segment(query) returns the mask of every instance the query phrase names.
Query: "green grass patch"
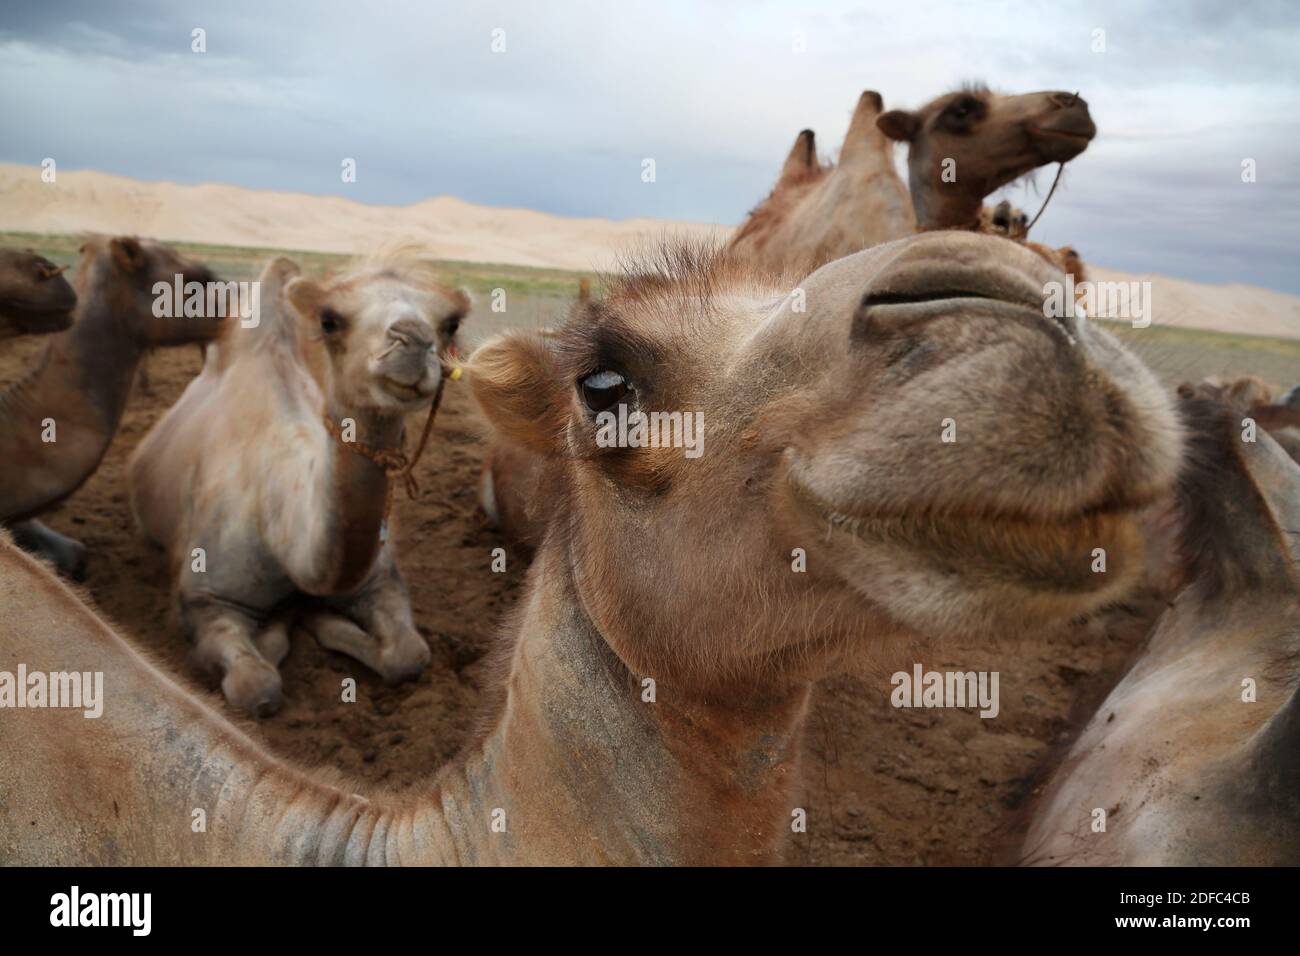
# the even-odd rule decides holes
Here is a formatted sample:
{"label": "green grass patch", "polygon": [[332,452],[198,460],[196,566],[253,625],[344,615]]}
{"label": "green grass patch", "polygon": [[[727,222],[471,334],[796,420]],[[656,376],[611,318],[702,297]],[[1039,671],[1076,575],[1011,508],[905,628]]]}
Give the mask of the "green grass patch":
{"label": "green grass patch", "polygon": [[[502,264],[436,260],[443,283],[454,286],[464,286],[478,293],[489,294],[496,288],[504,289],[509,297],[515,295],[572,299],[577,295],[579,280],[585,275],[594,281],[599,278],[596,274]],[[297,262],[308,274],[321,275],[344,267],[353,257],[349,255],[255,247],[242,247],[203,243],[171,242],[171,246],[185,255],[202,262],[227,281],[255,279],[270,258],[286,256]],[[0,232],[0,248],[29,248],[61,265],[74,265],[83,239],[78,235]]]}

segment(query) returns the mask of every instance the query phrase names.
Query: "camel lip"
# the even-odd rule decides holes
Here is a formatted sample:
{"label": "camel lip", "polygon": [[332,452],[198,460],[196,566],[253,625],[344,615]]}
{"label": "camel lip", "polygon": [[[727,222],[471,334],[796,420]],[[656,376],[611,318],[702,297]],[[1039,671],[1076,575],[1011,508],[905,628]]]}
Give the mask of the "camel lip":
{"label": "camel lip", "polygon": [[22,317],[23,329],[29,333],[45,333],[62,331],[70,328],[74,321],[75,307],[57,308],[47,308],[28,303],[9,302],[4,305],[5,310]]}
{"label": "camel lip", "polygon": [[426,399],[432,396],[436,387],[436,381],[427,388],[420,387],[424,381],[424,376],[414,384],[406,384],[385,375],[381,380],[384,388],[399,399],[414,401]]}
{"label": "camel lip", "polygon": [[884,509],[845,508],[831,503],[792,475],[790,481],[794,494],[804,511],[816,517],[819,522],[859,538],[872,528],[884,530],[910,525],[920,526],[927,523],[933,527],[1013,526],[1029,530],[1040,529],[1046,534],[1099,521],[1114,522],[1132,518],[1147,505],[1138,503],[1112,503],[1086,506],[1058,516],[1030,514],[1023,512],[927,509],[914,514]]}
{"label": "camel lip", "polygon": [[901,317],[910,315],[916,318],[958,310],[980,309],[986,312],[1031,319],[1036,322],[1043,320],[1042,301],[1026,296],[1020,299],[996,297],[976,290],[947,288],[912,292],[895,290],[867,293],[861,301],[860,309],[873,315],[897,313]]}

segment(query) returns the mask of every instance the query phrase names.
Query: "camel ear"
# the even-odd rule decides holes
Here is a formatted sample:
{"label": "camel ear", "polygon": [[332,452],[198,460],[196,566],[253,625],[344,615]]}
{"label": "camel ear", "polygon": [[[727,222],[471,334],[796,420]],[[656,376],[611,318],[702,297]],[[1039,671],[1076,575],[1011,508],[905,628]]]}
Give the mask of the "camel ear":
{"label": "camel ear", "polygon": [[458,287],[452,291],[451,297],[461,315],[466,316],[472,309],[474,300],[471,292],[466,287]]}
{"label": "camel ear", "polygon": [[882,114],[876,118],[876,124],[883,133],[892,140],[900,142],[911,142],[919,131],[921,123],[919,116],[913,113],[903,110],[892,110]]}
{"label": "camel ear", "polygon": [[491,423],[504,437],[541,452],[555,452],[565,423],[565,404],[560,370],[545,339],[538,334],[514,331],[495,336],[476,349],[466,364],[467,379],[473,396]]}
{"label": "camel ear", "polygon": [[289,279],[282,292],[286,302],[305,319],[314,319],[325,297],[324,289],[317,281],[301,275],[297,275]]}
{"label": "camel ear", "polygon": [[115,260],[122,269],[130,274],[143,270],[145,263],[145,253],[139,241],[133,237],[118,237],[111,240],[110,247]]}
{"label": "camel ear", "polygon": [[815,135],[813,131],[808,128],[799,133],[793,146],[784,163],[777,184],[799,179],[815,168],[816,164]]}

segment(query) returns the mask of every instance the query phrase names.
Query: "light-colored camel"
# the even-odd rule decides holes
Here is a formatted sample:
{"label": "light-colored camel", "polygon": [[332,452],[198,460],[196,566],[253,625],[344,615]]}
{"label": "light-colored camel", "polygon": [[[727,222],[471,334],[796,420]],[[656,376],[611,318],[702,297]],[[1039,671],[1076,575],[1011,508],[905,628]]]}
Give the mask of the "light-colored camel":
{"label": "light-colored camel", "polygon": [[45,334],[63,331],[71,325],[76,301],[75,291],[63,276],[63,268],[30,251],[0,250],[0,339],[27,334]]}
{"label": "light-colored camel", "polygon": [[53,337],[32,373],[0,393],[0,491],[0,522],[13,525],[15,540],[49,559],[64,571],[77,577],[84,569],[85,547],[31,519],[68,498],[94,473],[110,445],[125,410],[138,363],[146,349],[212,340],[221,326],[221,317],[154,316],[155,282],[209,282],[214,278],[204,266],[190,262],[165,245],[126,237],[93,237],[83,245],[76,275],[76,318],[71,328]]}
{"label": "light-colored camel", "polygon": [[[839,260],[806,279],[806,310],[768,278],[691,249],[667,250],[656,268],[632,275],[550,338],[517,332],[489,341],[470,358],[466,376],[486,414],[504,435],[542,453],[560,494],[513,624],[498,697],[481,736],[424,787],[402,796],[363,795],[283,765],[148,664],[37,564],[0,545],[0,669],[105,671],[103,717],[26,709],[4,713],[3,732],[22,747],[0,747],[0,856],[8,863],[759,863],[778,859],[798,817],[799,745],[815,679],[874,658],[883,646],[919,635],[1034,634],[1117,599],[1142,571],[1133,511],[1168,490],[1180,463],[1180,429],[1155,379],[1102,329],[1042,317],[1041,288],[1051,269],[1035,255],[1005,240],[958,232],[923,234]],[[707,441],[696,459],[673,447],[601,447],[596,415],[621,403],[641,412],[700,412]],[[1091,573],[1096,547],[1108,549],[1108,573]],[[951,418],[956,441],[942,440]],[[192,826],[202,808],[206,832]]]}
{"label": "light-colored camel", "polygon": [[1250,438],[1241,425],[1246,406],[1223,403],[1221,388],[1186,390],[1183,406],[1194,425],[1180,497],[1183,547],[1192,581],[1163,616],[1138,660],[1098,710],[1048,786],[1023,846],[1023,860],[1036,864],[1127,865],[1300,865],[1300,535],[1300,469],[1264,431]]}
{"label": "light-colored camel", "polygon": [[287,620],[276,611],[298,593],[316,598],[297,620],[326,647],[351,655],[393,682],[411,678],[426,666],[431,652],[412,621],[409,598],[394,560],[390,509],[409,413],[429,406],[442,380],[442,361],[470,304],[463,293],[438,285],[431,265],[406,254],[374,259],[325,284],[305,278],[288,259],[275,259],[261,275],[261,323],[252,329],[234,323],[209,351],[203,371],[136,449],[129,464],[132,508],[145,535],[168,551],[173,565],[181,624],[200,666],[219,675],[226,698],[240,710],[262,715],[275,711],[283,697],[278,666],[289,648]]}
{"label": "light-colored camel", "polygon": [[907,191],[894,166],[892,145],[875,124],[884,106],[878,92],[866,90],[859,99],[835,165],[819,163],[813,130],[800,132],[770,195],[752,211],[730,240],[731,251],[737,257],[773,274],[802,276],[824,264],[870,246],[912,234],[916,225]]}

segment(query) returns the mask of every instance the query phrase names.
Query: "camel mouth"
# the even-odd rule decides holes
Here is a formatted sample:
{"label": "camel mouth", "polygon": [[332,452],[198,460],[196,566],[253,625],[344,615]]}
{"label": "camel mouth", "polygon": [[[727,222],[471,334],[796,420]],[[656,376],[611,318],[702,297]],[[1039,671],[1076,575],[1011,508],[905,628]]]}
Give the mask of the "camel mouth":
{"label": "camel mouth", "polygon": [[432,397],[437,385],[436,379],[430,382],[430,376],[423,376],[414,383],[405,383],[385,375],[381,380],[382,388],[394,397],[405,402],[419,402]]}
{"label": "camel mouth", "polygon": [[1091,506],[1058,516],[972,511],[923,510],[913,514],[895,511],[859,511],[837,507],[796,481],[793,494],[806,518],[816,523],[819,533],[828,543],[837,538],[848,541],[854,550],[877,551],[883,547],[895,552],[923,555],[944,575],[989,575],[1040,583],[1045,587],[1087,592],[1098,585],[1091,566],[1097,548],[1122,553],[1142,546],[1137,538],[1137,514],[1143,509],[1126,503]]}
{"label": "camel mouth", "polygon": [[1041,126],[1031,130],[1031,136],[1043,158],[1052,162],[1065,162],[1075,158],[1086,150],[1095,136],[1095,127],[1086,117],[1084,122],[1076,122],[1066,123],[1060,126]]}
{"label": "camel mouth", "polygon": [[804,509],[833,529],[837,528],[858,536],[876,536],[871,532],[911,526],[939,529],[980,528],[995,530],[1014,528],[1020,533],[1038,531],[1053,534],[1103,523],[1129,520],[1137,515],[1149,502],[1108,502],[1081,507],[1058,515],[1036,514],[1022,511],[957,509],[947,510],[932,508],[913,513],[882,509],[859,509],[835,504],[792,477],[791,484]]}
{"label": "camel mouth", "polygon": [[75,305],[53,307],[31,303],[12,301],[4,303],[3,310],[15,315],[24,331],[35,334],[58,332],[70,328],[74,320]]}
{"label": "camel mouth", "polygon": [[[919,318],[948,311],[965,311],[973,308],[1024,319],[1032,315],[1037,322],[1043,318],[1042,286],[1026,274],[1007,276],[1005,268],[998,269],[1001,274],[992,274],[983,264],[958,266],[928,257],[924,259],[904,261],[872,281],[860,299],[859,312],[865,315],[882,313]],[[997,265],[1003,268],[1006,264],[999,258]]]}

